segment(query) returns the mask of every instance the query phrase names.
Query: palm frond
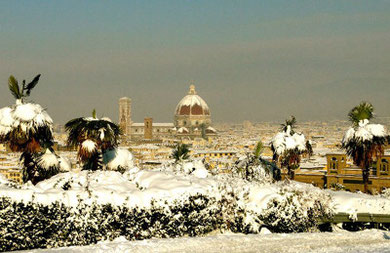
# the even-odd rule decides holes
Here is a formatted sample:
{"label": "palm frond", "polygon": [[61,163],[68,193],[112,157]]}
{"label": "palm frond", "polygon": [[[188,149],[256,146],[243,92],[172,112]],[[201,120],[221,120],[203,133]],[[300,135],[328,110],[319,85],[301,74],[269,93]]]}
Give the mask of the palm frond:
{"label": "palm frond", "polygon": [[264,148],[264,146],[262,142],[260,141],[258,142],[257,142],[254,152],[255,157],[258,158],[259,158]]}
{"label": "palm frond", "polygon": [[19,87],[18,82],[15,77],[11,75],[8,80],[8,85],[10,90],[12,94],[16,99],[20,99],[22,98],[22,94]]}
{"label": "palm frond", "polygon": [[349,119],[355,126],[359,124],[359,121],[367,119],[368,120],[372,119],[374,116],[374,112],[373,114],[374,109],[373,105],[371,103],[362,101],[359,105],[358,105],[353,108],[348,114],[348,117]]}
{"label": "palm frond", "polygon": [[[80,117],[75,119],[71,120],[65,124],[65,128],[68,133],[68,137],[67,142],[69,146],[75,147],[79,147],[78,157],[84,164],[84,169],[94,170],[102,168],[103,164],[101,160],[101,155],[104,151],[104,150],[116,148],[119,144],[121,132],[120,127],[116,124],[112,122],[106,120],[94,119]],[[94,141],[97,145],[97,151],[92,153],[85,153],[81,147],[82,143],[88,139]]]}
{"label": "palm frond", "polygon": [[42,74],[38,74],[26,87],[23,87],[24,90],[27,90],[26,94],[28,95],[26,96],[29,96],[31,92],[31,91],[37,84],[41,75]]}
{"label": "palm frond", "polygon": [[297,122],[295,116],[291,116],[290,119],[286,119],[285,122],[286,123],[281,124],[281,128],[285,133],[287,130],[289,125],[291,129],[291,134],[293,134],[293,130],[295,127]]}
{"label": "palm frond", "polygon": [[173,151],[172,156],[176,161],[183,160],[187,160],[189,157],[189,151],[190,151],[187,145],[185,144],[178,144],[174,150]]}

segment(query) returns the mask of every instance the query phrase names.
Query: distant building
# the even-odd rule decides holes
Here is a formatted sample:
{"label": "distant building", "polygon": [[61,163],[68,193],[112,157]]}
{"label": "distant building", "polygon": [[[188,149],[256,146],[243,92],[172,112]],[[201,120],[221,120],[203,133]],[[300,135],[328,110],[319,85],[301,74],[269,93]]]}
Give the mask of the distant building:
{"label": "distant building", "polygon": [[131,116],[131,99],[126,97],[122,97],[124,98],[119,99],[119,125],[125,137],[130,138],[131,132],[131,123],[132,125]]}
{"label": "distant building", "polygon": [[[174,123],[157,123],[151,122],[151,129],[149,124],[148,129],[148,131],[152,131],[151,136],[149,132],[149,137],[152,137],[147,139],[155,138],[157,139],[166,138],[170,138],[175,135]],[[143,123],[132,123],[131,128],[131,137],[133,140],[140,139],[145,139],[146,135],[145,136],[146,127],[145,122]]]}
{"label": "distant building", "polygon": [[138,140],[142,139],[146,140],[167,138],[188,139],[192,139],[201,137],[206,138],[216,136],[217,132],[211,125],[211,117],[210,110],[207,104],[197,93],[193,84],[192,84],[187,95],[180,101],[176,107],[174,115],[174,123],[153,123],[152,118],[145,118],[143,123],[133,123],[131,120],[131,100],[126,97],[119,99],[119,124],[124,134],[126,139]]}
{"label": "distant building", "polygon": [[[336,188],[343,187],[348,191],[364,191],[364,185],[362,175],[362,169],[349,161],[347,155],[343,152],[326,153],[326,167],[319,168],[321,167],[309,169],[300,168],[295,171],[294,181],[297,181],[312,184],[321,188]],[[383,154],[379,159],[372,164],[369,177],[368,190],[372,193],[380,192],[386,188],[390,188],[390,154]],[[287,172],[284,168],[282,171],[282,178],[286,178]]]}
{"label": "distant building", "polygon": [[[362,170],[360,167],[353,165],[349,166],[346,162],[347,157],[346,154],[327,154],[327,188],[330,188],[337,184],[342,185],[349,191],[364,191],[364,185],[362,175]],[[368,186],[369,191],[373,193],[376,192],[380,192],[386,188],[390,188],[390,155],[384,154],[373,164],[370,170]]]}
{"label": "distant building", "polygon": [[188,137],[193,138],[201,136],[206,137],[213,136],[217,133],[215,129],[211,127],[211,115],[210,110],[207,104],[197,93],[193,84],[191,84],[188,94],[179,102],[175,109],[174,122],[177,132],[177,136]]}

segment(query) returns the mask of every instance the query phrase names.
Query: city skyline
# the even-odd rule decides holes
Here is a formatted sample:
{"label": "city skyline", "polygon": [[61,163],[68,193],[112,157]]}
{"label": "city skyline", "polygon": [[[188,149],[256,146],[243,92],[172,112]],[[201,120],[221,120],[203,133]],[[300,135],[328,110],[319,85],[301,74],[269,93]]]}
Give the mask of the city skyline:
{"label": "city skyline", "polygon": [[172,122],[175,106],[187,92],[190,81],[194,80],[199,94],[203,97],[210,107],[214,122],[271,121],[282,121],[293,113],[299,121],[337,119],[346,120],[348,111],[362,100],[370,101],[374,105],[378,117],[388,117],[390,85],[389,58],[390,40],[390,4],[386,1],[329,1],[323,2],[301,1],[278,1],[273,3],[216,1],[211,3],[203,1],[169,1],[168,4],[118,1],[108,6],[99,1],[87,1],[82,3],[73,1],[51,3],[44,1],[28,2],[1,1],[0,6],[0,57],[0,107],[14,102],[7,86],[7,78],[12,74],[20,80],[30,80],[38,73],[42,74],[40,82],[30,98],[46,107],[56,123],[62,124],[71,118],[88,115],[95,107],[99,116],[108,116],[117,122],[118,118],[117,100],[125,95],[132,99],[133,119],[140,122],[146,117],[152,117],[157,122]]}

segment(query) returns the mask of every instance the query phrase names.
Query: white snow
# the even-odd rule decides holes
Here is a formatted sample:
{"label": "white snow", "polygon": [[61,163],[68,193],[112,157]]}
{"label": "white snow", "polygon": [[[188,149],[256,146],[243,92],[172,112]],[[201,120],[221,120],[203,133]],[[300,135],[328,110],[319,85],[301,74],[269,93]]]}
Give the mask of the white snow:
{"label": "white snow", "polygon": [[30,121],[34,119],[34,117],[36,117],[38,113],[42,111],[42,109],[39,105],[35,104],[28,103],[26,104],[22,104],[17,106],[14,112],[14,114],[15,118],[19,119],[22,121]]}
{"label": "white snow", "polygon": [[0,124],[4,126],[12,126],[14,120],[13,119],[12,112],[11,114],[12,110],[10,107],[5,107],[1,109],[0,110]]}
{"label": "white snow", "polygon": [[[218,188],[221,184],[226,185],[240,195],[248,197],[240,200],[247,209],[257,213],[266,208],[269,201],[274,198],[281,198],[281,190],[287,194],[299,191],[306,192],[305,196],[313,199],[307,199],[307,204],[316,199],[330,199],[330,206],[337,212],[343,212],[351,214],[362,213],[388,214],[390,209],[390,200],[382,197],[363,194],[322,190],[310,185],[293,181],[289,182],[280,182],[275,184],[248,182],[238,178],[228,181],[222,176],[210,176],[204,168],[193,163],[186,163],[183,167],[184,175],[167,171],[147,171],[134,168],[122,174],[115,171],[102,171],[90,172],[86,171],[61,173],[34,186],[27,184],[23,185],[22,189],[15,189],[0,185],[0,196],[9,197],[17,201],[32,201],[48,205],[55,201],[61,202],[69,206],[76,206],[80,199],[88,204],[95,201],[100,204],[110,203],[114,205],[126,205],[130,207],[149,207],[152,199],[162,202],[166,201],[170,202],[180,199],[184,199],[193,194],[199,193],[219,199],[224,193]],[[65,191],[62,187],[65,183],[69,183],[70,189]]]}
{"label": "white snow", "polygon": [[286,132],[280,132],[275,135],[271,141],[271,143],[273,146],[276,152],[279,156],[290,150],[296,150],[296,149],[302,152],[306,150],[306,144],[304,135],[299,133],[295,133],[291,136],[291,129],[289,125],[288,128]]}
{"label": "white snow", "polygon": [[109,162],[107,164],[107,168],[111,170],[116,170],[119,166],[126,169],[129,169],[133,167],[133,157],[131,153],[131,152],[126,149],[122,148],[118,148],[114,150],[107,151],[105,155],[109,156],[111,158]]}
{"label": "white snow", "polygon": [[61,155],[58,159],[59,164],[60,168],[60,171],[64,172],[65,170],[66,172],[71,170],[71,162],[66,158],[62,156]]}
{"label": "white snow", "polygon": [[37,127],[46,125],[51,128],[53,122],[51,118],[41,106],[37,104],[29,103],[24,104],[17,100],[16,105],[9,107],[5,107],[0,110],[0,135],[5,135],[9,133],[12,129],[20,127],[23,132],[27,133],[31,130],[34,131]]}
{"label": "white snow", "polygon": [[210,126],[206,129],[212,131],[213,132],[217,132],[215,128],[214,130],[214,128]]}
{"label": "white snow", "polygon": [[189,132],[187,128],[183,127],[180,127],[177,132],[180,133],[188,133]]}
{"label": "white snow", "polygon": [[367,141],[371,140],[375,137],[382,137],[386,136],[387,131],[385,127],[383,125],[379,124],[369,124],[369,121],[366,119],[360,121],[358,126],[356,128],[352,127],[347,130],[344,136],[342,141],[343,143],[347,143],[352,140],[355,139],[359,141]]}
{"label": "white snow", "polygon": [[57,156],[54,154],[48,149],[47,148],[45,154],[43,154],[40,158],[38,163],[42,168],[46,168],[47,169],[51,167],[57,167],[59,166],[59,162]]}
{"label": "white snow", "polygon": [[104,121],[112,122],[112,120],[110,118],[106,117],[102,117],[101,120],[106,120]]}
{"label": "white snow", "polygon": [[96,152],[97,146],[96,142],[93,141],[88,139],[88,140],[83,141],[82,146],[81,144],[82,148],[83,149],[89,152],[90,153],[94,152],[95,150]]}
{"label": "white snow", "polygon": [[84,246],[78,246],[50,249],[40,249],[29,251],[33,253],[54,252],[82,252],[84,253],[131,252],[198,252],[202,253],[209,252],[254,252],[275,253],[286,252],[295,253],[312,252],[323,253],[327,252],[340,253],[348,252],[353,253],[390,253],[390,233],[379,230],[364,230],[366,231],[354,232],[341,231],[330,233],[303,233],[281,234],[268,234],[248,235],[228,233],[224,234],[211,235],[203,237],[190,237],[159,239],[152,239],[136,241],[127,241],[124,237],[120,237],[111,242],[109,241],[100,242],[94,245]]}
{"label": "white snow", "polygon": [[199,96],[194,94],[188,94],[190,95],[186,95],[179,103],[176,109],[176,111],[182,106],[188,106],[193,107],[191,106],[197,105],[201,106],[203,109],[208,110],[208,106],[206,102]]}

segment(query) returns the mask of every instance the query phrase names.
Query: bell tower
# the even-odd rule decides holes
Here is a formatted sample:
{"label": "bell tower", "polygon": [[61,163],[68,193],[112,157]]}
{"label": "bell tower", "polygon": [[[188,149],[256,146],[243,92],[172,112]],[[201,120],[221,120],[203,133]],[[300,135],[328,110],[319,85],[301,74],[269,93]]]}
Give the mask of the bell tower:
{"label": "bell tower", "polygon": [[131,132],[131,123],[132,125],[131,118],[131,99],[127,97],[124,97],[119,99],[119,125],[124,135],[128,138],[130,138]]}

